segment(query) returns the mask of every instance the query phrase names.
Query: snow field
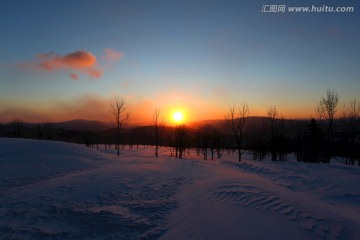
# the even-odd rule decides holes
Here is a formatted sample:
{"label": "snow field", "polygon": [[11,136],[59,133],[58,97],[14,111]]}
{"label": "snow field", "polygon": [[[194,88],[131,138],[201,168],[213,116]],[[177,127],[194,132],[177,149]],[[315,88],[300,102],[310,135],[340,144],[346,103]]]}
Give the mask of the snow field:
{"label": "snow field", "polygon": [[292,162],[255,162],[249,159],[237,164],[236,155],[224,154],[223,159],[212,161],[200,160],[193,151],[182,160],[171,158],[167,148],[160,148],[160,158],[153,157],[154,151],[152,147],[129,150],[123,150],[120,157],[115,156],[112,149],[101,152],[78,145],[58,142],[0,138],[0,239],[7,239],[345,239],[360,239],[360,168],[347,166],[319,164],[308,164]]}

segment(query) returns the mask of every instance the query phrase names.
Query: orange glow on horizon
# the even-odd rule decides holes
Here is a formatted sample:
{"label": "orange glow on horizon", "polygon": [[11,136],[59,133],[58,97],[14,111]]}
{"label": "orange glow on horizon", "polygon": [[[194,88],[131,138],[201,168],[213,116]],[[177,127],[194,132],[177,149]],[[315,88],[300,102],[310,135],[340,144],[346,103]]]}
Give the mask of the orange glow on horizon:
{"label": "orange glow on horizon", "polygon": [[[108,112],[108,107],[111,97],[105,97],[95,94],[86,94],[68,100],[48,101],[27,101],[26,104],[17,100],[12,101],[11,104],[0,103],[1,112],[0,110],[0,122],[10,122],[17,117],[25,122],[39,123],[48,122],[57,122],[68,121],[76,119],[95,120],[105,122],[113,122],[113,116]],[[190,125],[195,122],[210,120],[222,120],[229,110],[229,106],[233,105],[226,102],[215,103],[210,100],[203,99],[199,99],[193,96],[176,94],[165,94],[152,99],[144,99],[138,100],[134,97],[130,96],[123,97],[127,100],[128,107],[127,111],[131,114],[130,119],[130,123],[136,125],[151,125],[154,109],[160,109],[160,118],[166,125],[173,126],[180,124],[185,124]],[[282,104],[274,104],[281,115],[287,119],[309,119],[316,116],[315,109],[316,103],[297,103],[292,105]],[[250,116],[262,116],[266,117],[268,109],[272,106],[271,104],[255,103],[249,102]],[[182,113],[182,116],[173,117],[176,112]],[[341,113],[340,107],[338,112]],[[239,107],[239,104],[234,106]]]}

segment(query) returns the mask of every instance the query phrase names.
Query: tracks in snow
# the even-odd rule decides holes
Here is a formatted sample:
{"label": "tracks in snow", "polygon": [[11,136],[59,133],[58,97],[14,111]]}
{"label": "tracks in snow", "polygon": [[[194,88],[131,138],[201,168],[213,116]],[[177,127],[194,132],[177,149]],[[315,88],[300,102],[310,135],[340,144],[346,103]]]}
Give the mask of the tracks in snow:
{"label": "tracks in snow", "polygon": [[348,229],[344,222],[327,216],[321,216],[314,212],[311,212],[298,205],[285,200],[281,195],[270,191],[267,191],[256,186],[235,182],[225,182],[215,187],[211,187],[207,192],[210,201],[215,201],[224,204],[232,204],[245,206],[264,212],[273,212],[287,218],[304,230],[308,231],[312,234],[316,235],[319,239],[352,239],[351,231]]}

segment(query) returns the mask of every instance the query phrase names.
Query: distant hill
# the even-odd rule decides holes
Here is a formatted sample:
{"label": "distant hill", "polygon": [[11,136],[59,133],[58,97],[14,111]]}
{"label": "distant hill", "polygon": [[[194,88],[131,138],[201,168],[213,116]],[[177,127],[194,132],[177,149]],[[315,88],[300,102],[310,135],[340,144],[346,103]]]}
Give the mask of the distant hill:
{"label": "distant hill", "polygon": [[223,125],[224,121],[224,119],[217,119],[215,120],[204,120],[191,122],[187,125],[190,127],[196,129],[205,125],[210,125],[218,127],[221,127]]}
{"label": "distant hill", "polygon": [[[112,124],[99,121],[79,120],[70,121],[55,123],[21,123],[21,126],[16,127],[12,122],[0,125],[0,137],[15,137],[54,140],[81,143],[95,144],[98,143],[113,143],[116,138],[116,133]],[[132,125],[125,129],[122,135],[122,141],[127,144],[153,144],[153,131],[152,126],[138,126]],[[234,140],[225,126],[223,118],[217,120],[209,120],[193,122],[187,124],[187,130],[188,140],[190,144],[195,145],[197,130],[202,126],[209,124],[220,132],[226,135],[230,142]],[[248,135],[257,134],[264,134],[267,130],[266,117],[249,117],[244,130],[244,134]],[[289,120],[283,119],[283,132],[290,137],[295,137],[299,129],[304,129],[309,120]],[[161,140],[162,144],[167,144],[169,137],[168,132],[175,126],[166,126]]]}
{"label": "distant hill", "polygon": [[[189,123],[189,126],[195,129],[205,125],[211,125],[218,128],[224,128],[225,126],[225,119],[219,119],[215,120],[207,120],[197,121]],[[247,118],[246,126],[247,128],[263,126],[266,121],[267,117],[251,116]],[[304,120],[294,120],[288,119],[284,119],[284,124],[286,125],[290,123],[299,122],[304,122]],[[307,120],[305,120],[305,121],[309,121]]]}
{"label": "distant hill", "polygon": [[[48,123],[29,123],[23,122],[24,126],[31,128],[35,128],[40,125],[41,126],[49,125],[53,128],[75,131],[88,132],[103,132],[114,128],[113,124],[109,122],[104,122],[92,120],[76,119],[74,120],[66,121],[62,122]],[[195,130],[205,125],[211,125],[216,128],[220,129],[225,127],[224,123],[225,123],[224,119],[217,119],[213,120],[204,120],[191,122],[186,124],[191,129]],[[266,117],[250,116],[247,121],[246,128],[258,127],[264,125],[267,118]],[[297,123],[307,123],[309,120],[298,120],[284,119],[285,125]],[[143,130],[145,127],[149,127],[149,125],[142,125],[144,126],[136,125],[129,125],[128,130],[132,129],[134,130],[138,128]],[[2,126],[7,128],[12,126],[12,122],[2,124]]]}
{"label": "distant hill", "polygon": [[107,130],[111,128],[112,128],[112,124],[99,121],[87,120],[73,120],[69,121],[56,123],[52,123],[55,128],[61,128],[66,130],[83,131],[99,132]]}
{"label": "distant hill", "polygon": [[[77,120],[72,120],[68,121],[51,123],[30,123],[22,122],[23,125],[28,128],[33,129],[38,127],[39,126],[49,126],[52,128],[56,129],[60,129],[76,131],[102,132],[111,128],[112,128],[112,124],[110,123],[103,122],[99,121],[89,120],[75,119]],[[12,128],[13,124],[14,123],[11,122],[2,124],[3,128]]]}

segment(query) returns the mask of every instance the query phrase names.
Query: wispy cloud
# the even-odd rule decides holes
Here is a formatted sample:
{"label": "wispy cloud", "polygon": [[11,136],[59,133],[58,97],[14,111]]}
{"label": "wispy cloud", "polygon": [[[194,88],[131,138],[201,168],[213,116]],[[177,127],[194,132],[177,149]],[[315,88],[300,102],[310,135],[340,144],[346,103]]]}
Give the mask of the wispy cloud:
{"label": "wispy cloud", "polygon": [[78,80],[79,78],[77,74],[73,73],[72,73],[68,75],[70,76],[69,77],[73,79],[74,80]]}
{"label": "wispy cloud", "polygon": [[106,48],[105,47],[104,52],[105,53],[102,57],[102,59],[108,62],[117,62],[121,60],[124,56],[124,52],[120,52],[112,49]]}
{"label": "wispy cloud", "polygon": [[226,86],[221,85],[217,85],[212,88],[212,91],[213,95],[218,96],[216,97],[227,98],[229,97],[228,94],[227,88],[224,87]]}

